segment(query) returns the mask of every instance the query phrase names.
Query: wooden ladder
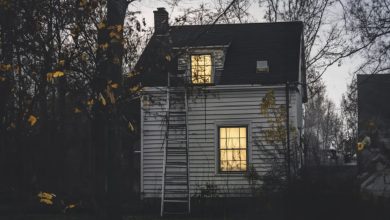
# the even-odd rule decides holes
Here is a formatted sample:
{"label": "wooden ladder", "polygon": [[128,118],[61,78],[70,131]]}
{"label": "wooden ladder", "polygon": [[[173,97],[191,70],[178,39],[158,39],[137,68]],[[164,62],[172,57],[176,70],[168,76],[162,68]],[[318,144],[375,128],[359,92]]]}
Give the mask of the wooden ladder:
{"label": "wooden ladder", "polygon": [[166,111],[166,127],[163,164],[162,186],[161,195],[161,208],[160,215],[162,216],[172,214],[190,214],[190,200],[189,177],[188,139],[188,110],[187,91],[184,85],[171,86],[172,81],[177,80],[177,76],[173,77],[168,74],[167,100]]}

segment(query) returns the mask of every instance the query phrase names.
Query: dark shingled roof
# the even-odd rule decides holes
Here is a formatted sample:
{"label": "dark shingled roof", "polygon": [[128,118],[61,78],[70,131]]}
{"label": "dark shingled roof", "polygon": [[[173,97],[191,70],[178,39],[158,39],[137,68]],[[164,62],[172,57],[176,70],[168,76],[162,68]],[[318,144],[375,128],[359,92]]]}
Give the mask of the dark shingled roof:
{"label": "dark shingled roof", "polygon": [[[168,68],[171,68],[171,73],[177,71],[177,55],[172,48],[212,46],[228,46],[223,71],[217,84],[227,85],[232,84],[275,84],[288,82],[295,82],[299,80],[299,69],[302,68],[302,82],[306,83],[306,78],[304,64],[304,60],[301,61],[302,65],[300,67],[300,53],[302,45],[302,36],[303,26],[302,22],[278,22],[276,23],[223,24],[213,25],[171,26],[167,35],[163,36],[159,36],[153,35],[137,64],[135,70],[140,73],[140,77],[141,81],[144,86],[162,86],[166,85]],[[269,67],[269,73],[256,73],[256,60],[267,60]],[[167,53],[173,57],[170,67],[166,58]]]}

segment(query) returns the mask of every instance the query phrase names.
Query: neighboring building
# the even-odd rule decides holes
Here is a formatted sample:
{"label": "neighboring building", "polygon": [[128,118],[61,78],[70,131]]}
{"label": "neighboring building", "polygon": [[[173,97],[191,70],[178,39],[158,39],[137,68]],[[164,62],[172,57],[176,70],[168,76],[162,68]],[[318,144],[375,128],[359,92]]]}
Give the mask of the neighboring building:
{"label": "neighboring building", "polygon": [[367,193],[374,196],[381,197],[390,197],[390,74],[378,74],[376,75],[358,75],[357,79],[358,103],[358,133],[359,137],[358,152],[358,160],[359,178],[361,181],[361,189],[363,193]]}
{"label": "neighboring building", "polygon": [[[263,139],[263,131],[271,127],[266,117],[260,113],[260,105],[267,92],[273,91],[276,107],[289,103],[289,127],[294,131],[290,133],[291,142],[290,151],[291,155],[290,164],[296,168],[301,163],[300,138],[302,123],[302,102],[306,101],[305,73],[303,47],[303,22],[201,25],[187,26],[168,26],[168,14],[162,7],[155,12],[155,32],[136,65],[143,87],[143,94],[141,102],[141,192],[145,198],[161,197],[163,186],[166,198],[169,192],[178,198],[188,198],[188,188],[190,196],[250,196],[253,189],[247,174],[254,171],[259,175],[264,175],[270,170],[275,159],[268,152],[285,147],[269,144],[259,144]],[[180,148],[188,149],[181,152]]]}

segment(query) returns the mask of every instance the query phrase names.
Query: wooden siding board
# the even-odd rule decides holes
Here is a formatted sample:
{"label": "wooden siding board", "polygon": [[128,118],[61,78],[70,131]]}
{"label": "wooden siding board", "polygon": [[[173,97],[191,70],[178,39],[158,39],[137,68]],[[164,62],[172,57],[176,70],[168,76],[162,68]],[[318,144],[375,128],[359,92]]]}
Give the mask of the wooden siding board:
{"label": "wooden siding board", "polygon": [[[216,159],[218,155],[216,151],[216,140],[214,135],[217,125],[225,121],[227,124],[241,122],[249,127],[249,142],[252,145],[258,140],[263,138],[262,129],[266,129],[271,127],[268,123],[266,117],[260,115],[259,105],[267,90],[263,89],[256,90],[252,90],[246,91],[209,91],[206,100],[199,95],[195,98],[189,98],[188,128],[189,132],[190,182],[192,193],[199,193],[200,188],[204,187],[208,182],[217,185],[219,194],[234,195],[241,194],[245,191],[247,195],[250,190],[250,186],[247,180],[243,174],[222,174],[217,172],[218,166]],[[144,118],[142,135],[143,141],[142,151],[144,156],[143,166],[142,170],[143,194],[147,197],[160,197],[161,184],[163,147],[165,127],[162,121],[165,115],[165,100],[164,93],[159,93],[152,99],[157,100],[154,104],[147,105],[147,108],[142,108]],[[256,146],[248,146],[248,155],[250,162],[256,169],[259,175],[264,175],[271,167],[270,161],[274,159],[265,152],[274,150],[274,146],[266,144],[260,148]],[[298,121],[299,106],[297,102],[298,96],[292,95],[290,101],[291,105],[290,112],[292,125],[297,127]],[[285,103],[284,90],[280,87],[275,93],[276,103],[281,105]],[[205,102],[206,101],[206,112],[205,109]],[[162,99],[158,101],[158,97]]]}

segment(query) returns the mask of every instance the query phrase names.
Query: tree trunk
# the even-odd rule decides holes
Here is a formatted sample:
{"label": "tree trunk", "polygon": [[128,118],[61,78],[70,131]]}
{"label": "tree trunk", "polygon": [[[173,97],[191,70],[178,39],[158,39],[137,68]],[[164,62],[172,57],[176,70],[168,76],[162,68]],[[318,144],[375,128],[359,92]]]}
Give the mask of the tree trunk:
{"label": "tree trunk", "polygon": [[7,127],[10,126],[11,121],[9,120],[9,116],[14,113],[8,109],[11,106],[13,106],[11,102],[12,100],[13,72],[12,68],[10,68],[12,64],[12,60],[14,55],[13,51],[14,47],[14,19],[8,19],[13,17],[15,13],[11,8],[0,7],[0,43],[1,47],[0,54],[0,113],[0,152],[2,152],[0,159],[0,169],[4,183],[13,183],[18,180],[16,180],[14,173],[10,172],[8,166],[12,164],[8,158],[12,158],[17,155],[10,155],[13,151],[11,146],[9,144],[9,138],[7,141]]}
{"label": "tree trunk", "polygon": [[122,39],[123,41],[123,28],[127,7],[130,2],[123,0],[109,0],[107,3],[107,13],[106,28],[100,29],[98,35],[98,47],[97,56],[98,60],[97,69],[97,74],[95,78],[95,90],[97,97],[102,97],[104,101],[100,98],[100,103],[95,105],[94,137],[96,150],[96,190],[98,210],[98,219],[120,219],[120,205],[119,201],[120,197],[121,152],[122,144],[120,113],[116,101],[117,97],[122,93],[122,70],[123,48]]}

